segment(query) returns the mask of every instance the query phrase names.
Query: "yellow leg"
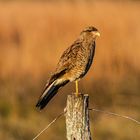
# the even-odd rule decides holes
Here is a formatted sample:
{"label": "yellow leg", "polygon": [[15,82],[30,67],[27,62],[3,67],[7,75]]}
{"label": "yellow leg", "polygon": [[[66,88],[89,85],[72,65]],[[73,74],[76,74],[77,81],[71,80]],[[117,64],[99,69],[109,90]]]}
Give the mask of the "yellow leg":
{"label": "yellow leg", "polygon": [[76,95],[77,97],[79,93],[78,92],[78,80],[75,81],[76,85]]}

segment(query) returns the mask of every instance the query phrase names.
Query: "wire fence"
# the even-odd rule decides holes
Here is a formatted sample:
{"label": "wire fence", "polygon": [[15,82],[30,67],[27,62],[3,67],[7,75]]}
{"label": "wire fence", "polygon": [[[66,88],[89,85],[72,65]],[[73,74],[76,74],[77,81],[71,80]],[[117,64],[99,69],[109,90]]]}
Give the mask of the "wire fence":
{"label": "wire fence", "polygon": [[[89,111],[93,111],[106,114],[109,115],[123,118],[131,121],[136,123],[136,124],[140,125],[140,121],[137,120],[129,116],[123,115],[118,114],[113,112],[100,110],[101,109],[89,108]],[[50,127],[59,119],[66,114],[66,113],[67,112],[65,108],[63,112],[62,112],[56,117],[42,130],[32,139],[35,140],[44,132],[48,129],[50,128],[48,127]]]}

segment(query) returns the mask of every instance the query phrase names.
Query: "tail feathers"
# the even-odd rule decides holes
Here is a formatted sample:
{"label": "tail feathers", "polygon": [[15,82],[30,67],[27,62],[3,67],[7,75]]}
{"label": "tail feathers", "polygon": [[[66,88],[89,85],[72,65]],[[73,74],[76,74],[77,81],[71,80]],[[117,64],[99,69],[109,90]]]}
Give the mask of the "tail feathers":
{"label": "tail feathers", "polygon": [[36,107],[40,109],[40,110],[44,108],[54,96],[58,91],[59,88],[65,85],[70,81],[68,80],[65,81],[61,83],[58,84],[57,85],[55,80],[53,83],[46,87],[42,95],[36,105]]}

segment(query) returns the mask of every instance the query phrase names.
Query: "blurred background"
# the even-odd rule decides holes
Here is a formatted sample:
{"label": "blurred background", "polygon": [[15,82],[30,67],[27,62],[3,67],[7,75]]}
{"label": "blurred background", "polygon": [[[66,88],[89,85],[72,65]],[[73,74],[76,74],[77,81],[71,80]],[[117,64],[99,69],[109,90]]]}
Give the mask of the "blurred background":
{"label": "blurred background", "polygon": [[[95,56],[94,63],[88,73],[80,82],[80,91],[85,94],[89,94],[90,98],[90,107],[118,113],[118,114],[127,115],[140,121],[140,0],[121,0],[117,1],[113,0],[108,1],[104,0],[86,0],[60,0],[56,1],[46,0],[37,1],[29,0],[1,0],[0,3],[0,140],[30,140],[65,108],[67,95],[75,91],[75,84],[73,83],[69,84],[59,91],[59,92],[43,111],[36,110],[35,105],[45,85],[48,78],[55,69],[57,63],[63,51],[76,39],[83,28],[90,25],[97,27],[100,32],[101,37],[97,39],[96,55]],[[140,139],[140,125],[125,119],[96,112],[90,112],[91,124],[91,132],[94,139],[101,140],[136,140]],[[39,140],[49,139],[50,140],[66,140],[65,122],[65,118],[63,117],[56,122],[49,130],[43,133],[39,138]]]}

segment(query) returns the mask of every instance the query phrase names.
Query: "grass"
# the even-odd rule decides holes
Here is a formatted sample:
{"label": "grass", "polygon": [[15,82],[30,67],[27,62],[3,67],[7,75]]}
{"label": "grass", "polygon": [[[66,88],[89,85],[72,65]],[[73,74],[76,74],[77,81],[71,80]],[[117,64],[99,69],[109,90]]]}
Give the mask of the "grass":
{"label": "grass", "polygon": [[[96,26],[100,30],[101,37],[97,39],[97,45],[94,63],[87,75],[80,83],[80,90],[84,93],[88,93],[90,96],[90,106],[115,112],[133,117],[140,120],[140,95],[140,60],[140,42],[139,38],[140,30],[139,26],[140,22],[139,16],[140,14],[139,8],[140,4],[139,2],[119,2],[106,1],[106,2],[80,3],[68,3],[64,2],[58,3],[36,2],[9,2],[0,4],[0,67],[0,99],[1,97],[0,106],[0,130],[0,139],[27,140],[31,139],[56,116],[62,111],[66,103],[66,95],[70,93],[74,91],[74,84],[70,84],[62,89],[59,93],[56,98],[53,99],[44,111],[38,112],[34,107],[40,93],[47,79],[54,70],[61,53],[76,39],[80,32],[85,26],[92,25]],[[92,133],[97,139],[104,140],[121,140],[125,139],[130,140],[136,140],[140,137],[139,130],[139,126],[126,120],[97,113],[91,114],[91,123]],[[50,129],[40,137],[40,140],[47,138],[48,140],[55,139],[59,140],[65,139],[65,129],[64,118],[57,122],[55,126]],[[66,92],[67,94],[61,94]]]}

